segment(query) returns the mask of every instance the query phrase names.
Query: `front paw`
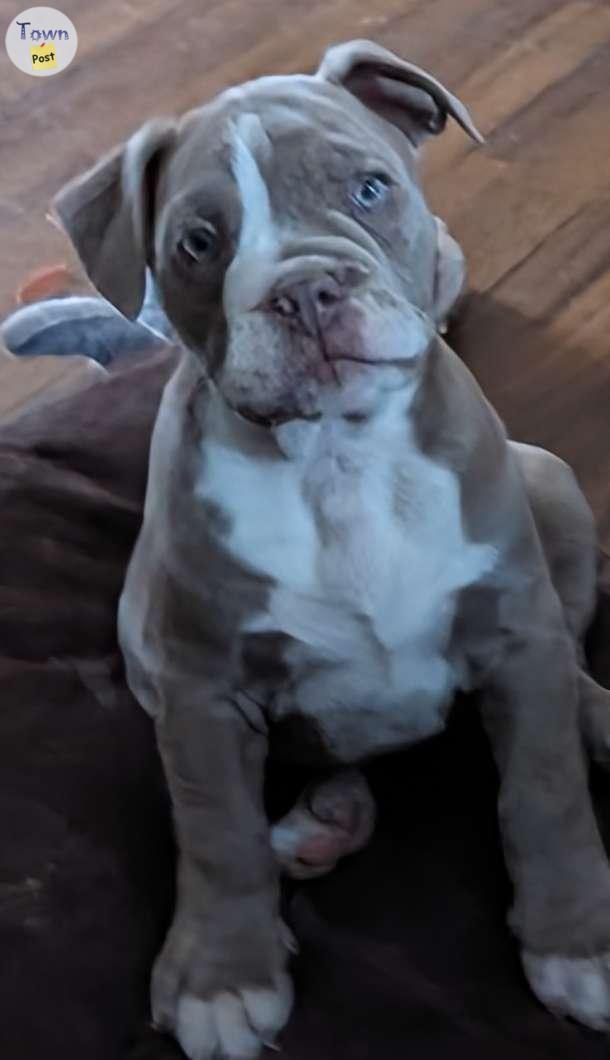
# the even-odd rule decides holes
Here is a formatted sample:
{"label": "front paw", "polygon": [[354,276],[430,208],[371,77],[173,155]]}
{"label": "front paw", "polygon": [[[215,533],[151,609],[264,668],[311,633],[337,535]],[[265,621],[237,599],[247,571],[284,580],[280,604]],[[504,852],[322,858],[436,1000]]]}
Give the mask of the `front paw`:
{"label": "front paw", "polygon": [[523,967],[531,988],[543,1005],[556,1015],[573,1019],[595,1030],[610,1031],[610,952],[591,957],[570,957],[558,955],[537,955],[525,950],[522,954]]}
{"label": "front paw", "polygon": [[236,932],[232,923],[219,932],[217,923],[211,931],[198,921],[177,916],[153,971],[151,994],[153,1023],[158,1027],[173,1033],[189,1060],[254,1060],[265,1046],[273,1043],[289,1018],[293,996],[291,980],[286,970],[291,934],[277,917],[270,924],[266,933],[261,919]]}

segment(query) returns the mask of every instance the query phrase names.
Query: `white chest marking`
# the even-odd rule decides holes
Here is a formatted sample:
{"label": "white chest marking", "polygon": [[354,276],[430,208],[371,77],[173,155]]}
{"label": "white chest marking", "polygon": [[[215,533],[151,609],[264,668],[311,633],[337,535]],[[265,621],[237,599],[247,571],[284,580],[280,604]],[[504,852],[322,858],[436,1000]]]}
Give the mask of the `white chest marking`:
{"label": "white chest marking", "polygon": [[336,419],[289,425],[282,429],[293,433],[293,457],[250,455],[210,437],[206,443],[205,464],[198,492],[221,506],[231,518],[232,528],[226,545],[235,557],[272,581],[274,586],[266,613],[248,619],[248,631],[280,630],[322,658],[337,662],[385,657],[391,683],[401,684],[415,659],[430,659],[440,651],[452,618],[456,591],[475,582],[494,565],[495,551],[491,546],[473,544],[464,539],[458,481],[452,471],[423,456],[410,437],[403,396],[398,395],[383,413],[364,428]]}

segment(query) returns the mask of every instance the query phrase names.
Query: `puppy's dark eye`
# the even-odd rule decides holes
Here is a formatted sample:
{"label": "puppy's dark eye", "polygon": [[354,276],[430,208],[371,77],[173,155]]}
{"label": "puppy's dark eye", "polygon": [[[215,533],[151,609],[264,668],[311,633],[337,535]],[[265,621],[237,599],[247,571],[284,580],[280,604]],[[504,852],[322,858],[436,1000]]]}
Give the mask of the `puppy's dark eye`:
{"label": "puppy's dark eye", "polygon": [[370,174],[359,180],[353,188],[351,192],[351,200],[362,210],[370,211],[374,209],[386,199],[390,189],[390,181],[383,174]]}
{"label": "puppy's dark eye", "polygon": [[202,223],[201,225],[187,233],[181,238],[178,245],[181,253],[189,259],[195,262],[199,262],[214,255],[217,247],[217,234],[214,226],[208,223]]}

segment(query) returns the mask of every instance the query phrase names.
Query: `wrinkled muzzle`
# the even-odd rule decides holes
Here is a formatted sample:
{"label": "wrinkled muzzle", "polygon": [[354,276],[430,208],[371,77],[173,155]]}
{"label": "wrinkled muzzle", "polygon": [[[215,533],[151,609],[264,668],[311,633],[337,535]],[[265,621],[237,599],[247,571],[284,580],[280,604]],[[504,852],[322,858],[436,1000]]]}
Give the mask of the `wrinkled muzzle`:
{"label": "wrinkled muzzle", "polygon": [[298,417],[314,417],[335,400],[352,412],[363,411],[389,383],[395,389],[397,376],[406,380],[429,345],[436,328],[428,316],[392,287],[376,259],[356,246],[356,253],[342,256],[318,253],[291,256],[277,263],[235,260],[227,274],[224,299],[228,330],[227,351],[216,381],[227,402],[244,416],[258,422],[281,422]]}

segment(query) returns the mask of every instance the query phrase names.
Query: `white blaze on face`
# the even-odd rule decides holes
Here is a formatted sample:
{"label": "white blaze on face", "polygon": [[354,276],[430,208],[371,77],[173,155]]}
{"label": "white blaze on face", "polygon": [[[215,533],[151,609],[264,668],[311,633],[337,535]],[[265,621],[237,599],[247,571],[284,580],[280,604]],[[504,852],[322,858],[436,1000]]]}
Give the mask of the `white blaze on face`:
{"label": "white blaze on face", "polygon": [[235,257],[227,273],[224,292],[225,310],[228,315],[251,308],[259,302],[265,291],[268,268],[276,258],[278,242],[267,185],[257,162],[257,156],[261,159],[269,157],[272,149],[270,141],[259,117],[251,112],[239,116],[232,124],[231,132],[232,150],[232,171],[239,191],[242,208],[241,228]]}

